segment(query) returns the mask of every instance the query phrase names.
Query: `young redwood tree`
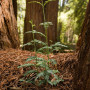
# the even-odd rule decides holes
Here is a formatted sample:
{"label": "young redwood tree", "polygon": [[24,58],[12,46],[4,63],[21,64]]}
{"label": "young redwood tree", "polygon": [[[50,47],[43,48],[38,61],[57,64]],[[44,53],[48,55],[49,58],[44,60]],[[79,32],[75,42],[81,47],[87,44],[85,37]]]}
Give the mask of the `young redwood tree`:
{"label": "young redwood tree", "polygon": [[[38,4],[34,3],[30,3],[30,4],[27,2],[34,1],[39,1],[39,2],[42,0],[26,0],[26,13],[25,20],[24,33],[30,30],[31,30],[31,26],[29,22],[29,20],[33,20],[33,22],[36,26],[35,29],[40,32],[45,33],[45,31],[43,27],[44,26],[39,26],[41,25],[39,24],[44,22],[43,15],[42,7]],[[51,43],[55,43],[57,40],[57,15],[58,11],[57,13],[58,9],[58,0],[57,0],[53,2],[49,2],[46,6],[45,9],[46,19],[48,22],[52,22],[53,24],[53,26],[50,26],[48,29],[48,40],[49,46],[51,44],[50,40],[53,42]],[[24,34],[24,44],[32,40],[32,35],[30,34]],[[36,38],[40,40],[45,41],[45,39],[43,37],[36,35]],[[29,49],[30,46],[28,47],[29,46],[25,47],[25,49]],[[45,1],[47,0],[43,0]]]}
{"label": "young redwood tree", "polygon": [[15,48],[19,48],[20,45],[19,40],[18,34],[16,21],[13,8],[12,1],[13,0],[1,0],[0,3],[0,49]]}
{"label": "young redwood tree", "polygon": [[78,47],[78,53],[79,51],[78,56],[78,65],[76,67],[74,81],[74,90],[90,90],[90,0],[89,1],[87,8],[86,15],[82,29],[79,41],[80,43],[78,45],[79,49]]}

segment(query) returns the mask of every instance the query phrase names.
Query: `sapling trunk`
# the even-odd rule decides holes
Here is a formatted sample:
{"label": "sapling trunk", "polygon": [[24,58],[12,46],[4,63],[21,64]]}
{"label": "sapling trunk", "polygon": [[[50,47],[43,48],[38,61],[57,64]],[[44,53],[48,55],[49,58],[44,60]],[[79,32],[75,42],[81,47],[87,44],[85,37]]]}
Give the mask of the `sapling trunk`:
{"label": "sapling trunk", "polygon": [[[42,1],[43,6],[42,7],[43,11],[44,23],[45,24],[46,20],[45,15],[45,10],[44,1]],[[44,27],[45,29],[46,41],[47,46],[48,44],[48,38],[47,33],[47,29],[48,28]],[[44,25],[44,26],[45,26],[45,25]]]}
{"label": "sapling trunk", "polygon": [[[44,1],[42,1],[42,5],[44,5],[42,7],[43,11],[44,23],[45,32],[46,38],[46,46],[48,47],[48,33],[47,32],[48,30],[47,29],[49,28],[45,27],[46,18],[45,15],[45,10]],[[49,61],[49,49],[47,48],[46,53]],[[48,61],[48,65],[49,67],[49,63]]]}
{"label": "sapling trunk", "polygon": [[44,6],[44,1],[42,1],[42,5],[43,5],[42,7],[43,11],[44,23],[46,20],[45,16],[45,12],[44,8],[45,10]]}
{"label": "sapling trunk", "polygon": [[[36,65],[37,63],[37,57],[36,48],[35,37],[35,33],[33,33],[33,37],[34,45],[34,49],[36,60],[35,58],[36,61]],[[32,23],[32,32],[34,29],[34,25],[32,21],[31,25]]]}
{"label": "sapling trunk", "polygon": [[36,65],[37,63],[37,58],[36,47],[35,40],[35,36],[33,32],[33,36],[34,44],[34,49],[36,60]]}

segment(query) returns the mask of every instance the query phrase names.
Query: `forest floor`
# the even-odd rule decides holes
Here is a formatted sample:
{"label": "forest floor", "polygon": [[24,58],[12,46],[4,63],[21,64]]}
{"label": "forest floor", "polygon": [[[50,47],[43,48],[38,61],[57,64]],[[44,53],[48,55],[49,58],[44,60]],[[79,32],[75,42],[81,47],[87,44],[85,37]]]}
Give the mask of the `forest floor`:
{"label": "forest floor", "polygon": [[[65,82],[60,82],[57,86],[53,86],[46,84],[48,85],[37,86],[30,84],[24,83],[19,81],[23,74],[26,70],[27,69],[21,69],[23,68],[18,69],[17,67],[20,65],[24,64],[26,59],[29,57],[27,56],[32,56],[36,53],[32,52],[19,50],[11,49],[8,50],[4,50],[6,51],[2,50],[0,52],[0,90],[73,90],[72,83],[73,85],[73,74],[75,66],[77,59],[76,60],[77,56],[75,53],[57,53],[56,55],[50,54],[50,58],[52,58],[56,60],[57,61],[57,65],[56,67],[52,67],[58,69],[60,72],[59,76],[62,77],[63,77],[64,81]],[[38,54],[38,56],[46,58],[46,56],[41,54]],[[11,87],[15,88],[17,89],[10,89]]]}

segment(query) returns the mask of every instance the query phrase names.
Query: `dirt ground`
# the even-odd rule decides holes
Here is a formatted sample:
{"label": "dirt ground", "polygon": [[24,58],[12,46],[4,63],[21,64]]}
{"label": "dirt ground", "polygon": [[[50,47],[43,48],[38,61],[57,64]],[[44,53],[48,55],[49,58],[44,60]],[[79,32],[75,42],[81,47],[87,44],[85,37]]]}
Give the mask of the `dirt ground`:
{"label": "dirt ground", "polygon": [[[0,54],[0,90],[73,90],[72,83],[73,85],[73,75],[74,69],[77,59],[76,60],[77,56],[77,55],[73,53],[57,53],[56,55],[50,54],[50,58],[54,58],[57,62],[57,66],[53,68],[57,68],[60,72],[59,76],[63,78],[64,80],[64,82],[60,82],[57,86],[45,85],[39,86],[39,87],[34,85],[22,82],[19,81],[23,74],[26,70],[21,68],[20,69],[16,68],[20,65],[24,64],[26,59],[29,57],[27,56],[32,56],[36,53],[32,52],[19,50],[12,49],[11,49],[4,51],[4,50],[2,51],[1,49]],[[46,56],[41,54],[38,54],[38,56],[46,58]],[[14,89],[11,89],[12,88]]]}

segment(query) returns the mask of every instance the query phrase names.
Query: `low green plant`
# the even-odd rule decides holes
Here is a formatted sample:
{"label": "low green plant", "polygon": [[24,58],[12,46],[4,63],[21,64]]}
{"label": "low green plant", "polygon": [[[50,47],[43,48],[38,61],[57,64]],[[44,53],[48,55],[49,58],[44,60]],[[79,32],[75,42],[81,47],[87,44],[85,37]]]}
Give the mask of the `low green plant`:
{"label": "low green plant", "polygon": [[[49,65],[51,62],[51,65],[55,65],[56,63],[57,62],[53,59],[46,60],[43,58],[38,57],[34,56],[30,57],[26,60],[27,61],[25,62],[32,61],[32,63],[28,63],[20,66],[17,68],[26,67],[32,67],[33,69],[34,70],[30,70],[28,71],[24,74],[24,78],[23,77],[20,81],[24,81],[30,83],[34,83],[32,84],[39,85],[49,83],[51,85],[57,85],[57,82],[58,84],[61,80],[62,81],[64,80],[60,78],[57,76],[57,72],[58,74],[59,72],[60,71],[51,69],[50,65]],[[27,78],[25,78],[25,77],[29,77]],[[37,62],[36,60],[37,58]]]}
{"label": "low green plant", "polygon": [[[61,52],[64,52],[64,49],[68,47],[67,46],[60,43],[61,42],[56,42],[56,43],[49,46],[45,46],[39,49],[38,48],[38,52],[47,53],[48,54],[56,52],[56,53],[59,52],[57,53]],[[45,52],[48,47],[48,52],[49,53]]]}
{"label": "low green plant", "polygon": [[56,42],[56,43],[51,45],[52,48],[52,52],[55,53],[64,52],[64,49],[68,48],[67,47],[67,46],[60,43],[61,42]]}

